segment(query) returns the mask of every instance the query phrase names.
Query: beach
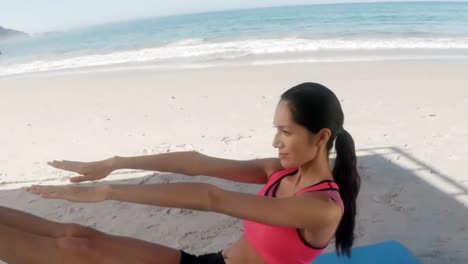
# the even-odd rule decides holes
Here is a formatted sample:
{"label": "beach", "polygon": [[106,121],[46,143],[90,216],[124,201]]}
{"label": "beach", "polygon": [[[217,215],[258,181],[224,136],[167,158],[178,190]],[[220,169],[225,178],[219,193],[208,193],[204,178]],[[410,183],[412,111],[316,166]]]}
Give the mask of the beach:
{"label": "beach", "polygon": [[[332,89],[340,99],[345,115],[345,129],[354,137],[358,159],[358,169],[362,178],[361,192],[358,198],[358,213],[355,245],[360,246],[394,239],[403,244],[423,263],[464,263],[468,261],[468,179],[464,166],[468,161],[468,81],[466,60],[387,60],[389,61],[300,63],[269,65],[226,65],[222,67],[191,69],[128,69],[34,74],[0,78],[0,147],[0,205],[22,210],[54,221],[79,223],[111,234],[129,236],[186,250],[198,254],[220,250],[235,242],[242,235],[243,227],[238,219],[216,213],[166,208],[111,201],[94,204],[83,204],[41,199],[20,189],[31,184],[66,184],[73,174],[48,167],[47,160],[63,160],[94,161],[116,156],[131,156],[194,150],[210,156],[242,160],[277,156],[277,151],[272,147],[274,110],[282,92],[302,82],[318,82]],[[193,177],[162,172],[119,170],[100,182],[142,184],[187,181],[207,182],[229,190],[254,193],[260,189],[260,185],[238,183],[203,176]],[[335,250],[332,243],[326,251]]]}

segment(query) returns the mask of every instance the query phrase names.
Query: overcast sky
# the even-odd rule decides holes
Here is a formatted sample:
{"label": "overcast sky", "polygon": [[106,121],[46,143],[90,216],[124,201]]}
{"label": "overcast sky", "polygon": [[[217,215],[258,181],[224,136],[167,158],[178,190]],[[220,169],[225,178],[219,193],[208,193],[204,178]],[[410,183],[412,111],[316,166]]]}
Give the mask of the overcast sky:
{"label": "overcast sky", "polygon": [[327,3],[346,2],[387,2],[390,0],[268,0],[149,0],[30,0],[0,0],[0,26],[20,30],[30,33],[60,30],[97,24],[146,17],[187,13],[232,9],[289,5]]}

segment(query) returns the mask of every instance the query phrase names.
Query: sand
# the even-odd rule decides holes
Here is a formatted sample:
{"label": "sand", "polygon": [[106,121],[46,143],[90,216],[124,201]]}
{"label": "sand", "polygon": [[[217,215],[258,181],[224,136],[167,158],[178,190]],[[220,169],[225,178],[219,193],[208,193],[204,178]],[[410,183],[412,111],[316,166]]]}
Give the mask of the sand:
{"label": "sand", "polygon": [[[406,246],[424,263],[468,263],[468,179],[464,165],[468,163],[468,105],[468,61],[388,61],[382,62],[311,63],[280,65],[232,66],[203,69],[167,70],[152,69],[46,74],[0,79],[0,205],[27,211],[54,221],[80,223],[113,234],[130,236],[198,253],[217,251],[230,245],[242,235],[243,228],[239,220],[221,214],[155,207],[110,201],[94,204],[83,204],[41,199],[19,189],[30,184],[66,184],[72,174],[49,167],[45,162],[55,159],[90,161],[104,159],[115,155],[128,156],[152,154],[172,151],[195,150],[211,156],[236,159],[248,159],[277,156],[271,144],[274,132],[272,125],[273,111],[281,93],[299,83],[309,81],[322,83],[332,89],[340,99],[345,113],[345,127],[355,139],[359,168],[363,181],[358,203],[358,218],[356,232],[356,246],[396,239]],[[203,181],[228,189],[254,193],[261,187],[206,177],[192,177],[159,172],[119,170],[107,178],[107,182],[150,183],[186,181]],[[326,251],[334,251],[331,244]]]}

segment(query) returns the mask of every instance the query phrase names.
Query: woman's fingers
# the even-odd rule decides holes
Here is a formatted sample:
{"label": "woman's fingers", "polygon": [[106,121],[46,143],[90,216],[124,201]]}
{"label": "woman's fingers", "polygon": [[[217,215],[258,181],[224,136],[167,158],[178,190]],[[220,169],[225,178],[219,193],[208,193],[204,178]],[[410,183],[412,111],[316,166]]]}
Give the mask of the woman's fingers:
{"label": "woman's fingers", "polygon": [[33,185],[30,187],[25,189],[29,192],[36,195],[39,195],[44,198],[65,198],[67,189],[67,187],[63,186],[51,186],[37,185]]}
{"label": "woman's fingers", "polygon": [[37,185],[33,185],[30,187],[24,189],[33,194],[41,196],[42,198],[55,199],[60,199],[67,200],[71,202],[82,202],[87,203],[105,201],[105,194],[102,188],[91,187],[69,186],[55,186]]}
{"label": "woman's fingers", "polygon": [[96,177],[95,177],[88,175],[84,175],[82,176],[77,176],[70,178],[70,182],[77,183],[85,181],[92,181],[96,180]]}
{"label": "woman's fingers", "polygon": [[[39,194],[47,190],[45,189],[49,187],[48,186],[32,185],[33,186],[29,187],[29,192],[33,193],[34,194]],[[50,191],[50,186],[49,189]]]}
{"label": "woman's fingers", "polygon": [[78,173],[84,173],[82,172],[83,168],[83,163],[81,162],[70,161],[64,160],[60,161],[54,160],[55,161],[48,162],[48,165],[52,166],[52,167],[69,171],[72,171]]}
{"label": "woman's fingers", "polygon": [[70,182],[75,183],[77,183],[85,181],[93,181],[98,179],[98,177],[90,175],[93,171],[93,167],[89,165],[90,163],[79,162],[73,161],[64,160],[60,161],[55,160],[47,163],[54,168],[75,172],[83,175],[81,175],[70,178]]}
{"label": "woman's fingers", "polygon": [[36,185],[32,185],[32,186],[26,188],[26,192],[27,191],[33,194],[39,194],[38,192],[39,190],[37,186]]}

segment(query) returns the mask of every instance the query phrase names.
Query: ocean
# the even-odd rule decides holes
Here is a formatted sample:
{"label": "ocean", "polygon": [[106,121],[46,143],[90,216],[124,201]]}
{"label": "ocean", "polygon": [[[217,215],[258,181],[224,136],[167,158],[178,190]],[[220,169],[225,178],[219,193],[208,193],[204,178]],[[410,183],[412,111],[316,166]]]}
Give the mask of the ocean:
{"label": "ocean", "polygon": [[468,60],[468,2],[390,2],[378,3],[324,4],[302,6],[289,6],[225,11],[150,18],[112,23],[58,32],[36,33],[29,38],[0,43],[0,76],[38,72],[121,68],[182,68],[213,67],[221,65],[292,63],[297,62],[314,62],[318,63],[350,61],[401,60],[425,60],[429,59],[458,60]]}

